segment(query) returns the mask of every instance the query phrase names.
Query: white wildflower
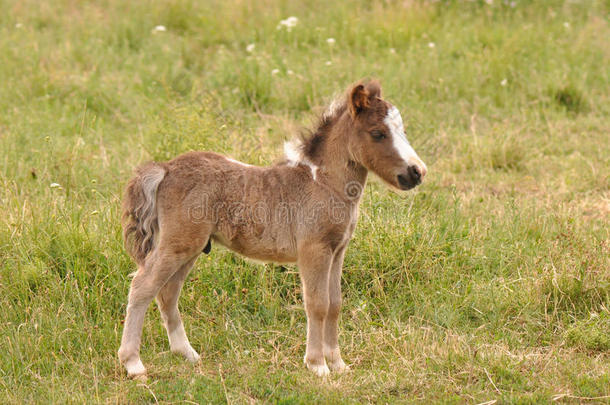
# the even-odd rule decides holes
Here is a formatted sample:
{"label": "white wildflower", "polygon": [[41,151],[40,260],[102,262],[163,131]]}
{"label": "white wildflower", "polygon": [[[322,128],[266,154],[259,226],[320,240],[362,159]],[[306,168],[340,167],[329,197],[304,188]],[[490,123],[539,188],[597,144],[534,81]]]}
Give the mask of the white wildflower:
{"label": "white wildflower", "polygon": [[433,42],[429,42],[428,45],[429,48],[435,48],[435,43]]}
{"label": "white wildflower", "polygon": [[296,26],[298,22],[298,18],[294,16],[291,16],[286,19],[282,20],[281,20],[277,27],[278,30],[284,28],[289,32],[293,29],[292,28]]}
{"label": "white wildflower", "polygon": [[21,23],[16,23],[15,26],[15,28],[19,28],[18,29],[23,27],[23,24]]}
{"label": "white wildflower", "polygon": [[166,32],[167,30],[165,26],[162,25],[158,25],[154,27],[152,31],[153,33],[160,32]]}
{"label": "white wildflower", "polygon": [[295,73],[291,70],[287,70],[286,74],[287,73],[288,75],[292,75]]}
{"label": "white wildflower", "polygon": [[509,5],[510,5],[511,8],[515,8],[517,4],[516,1],[511,1]]}
{"label": "white wildflower", "polygon": [[61,185],[58,183],[53,182],[53,183],[50,184],[50,188],[61,188]]}
{"label": "white wildflower", "polygon": [[331,37],[332,38],[328,38],[326,41],[329,45],[333,45],[337,42],[336,41],[335,39]]}
{"label": "white wildflower", "polygon": [[570,23],[568,22],[564,22],[563,25],[566,29],[569,29],[570,27]]}
{"label": "white wildflower", "polygon": [[390,48],[389,51],[391,54],[396,54],[396,49],[394,48]]}
{"label": "white wildflower", "polygon": [[327,66],[331,66],[332,64],[333,63],[329,60],[330,61],[326,61],[325,64]]}
{"label": "white wildflower", "polygon": [[486,4],[491,5],[493,5],[493,0],[485,0]]}
{"label": "white wildflower", "polygon": [[256,44],[252,43],[246,46],[246,50],[248,53],[252,53],[255,49],[255,45]]}
{"label": "white wildflower", "polygon": [[277,69],[273,69],[271,72],[271,75],[275,75],[279,74],[280,70],[279,72],[279,69],[275,68]]}
{"label": "white wildflower", "polygon": [[501,82],[501,84],[500,82],[501,86],[505,87],[508,83],[508,81],[505,77]]}

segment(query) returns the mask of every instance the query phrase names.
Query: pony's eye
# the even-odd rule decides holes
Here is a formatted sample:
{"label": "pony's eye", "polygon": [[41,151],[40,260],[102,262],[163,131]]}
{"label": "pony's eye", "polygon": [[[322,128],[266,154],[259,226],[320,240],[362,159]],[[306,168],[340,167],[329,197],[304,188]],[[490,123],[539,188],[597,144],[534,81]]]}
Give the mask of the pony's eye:
{"label": "pony's eye", "polygon": [[373,139],[378,141],[382,140],[386,138],[386,136],[383,132],[378,130],[375,130],[371,132],[371,135]]}

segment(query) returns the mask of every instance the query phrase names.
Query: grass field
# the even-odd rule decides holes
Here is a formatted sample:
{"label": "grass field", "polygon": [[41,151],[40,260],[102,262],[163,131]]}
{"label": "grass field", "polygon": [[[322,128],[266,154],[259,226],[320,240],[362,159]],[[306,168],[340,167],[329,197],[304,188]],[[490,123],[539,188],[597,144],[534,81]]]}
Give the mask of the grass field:
{"label": "grass field", "polygon": [[[365,403],[369,402],[518,403],[583,402],[610,403],[610,2],[589,0],[429,2],[223,1],[0,1],[0,291],[0,403],[224,403]],[[185,287],[180,304],[188,334],[203,360],[194,366],[171,354],[157,309],[150,307],[144,329],[142,357],[150,372],[147,383],[128,380],[116,357],[133,264],[122,248],[119,211],[122,190],[136,164],[151,159],[163,160],[194,149],[214,150],[252,164],[271,164],[281,155],[282,143],[309,125],[329,100],[362,76],[381,80],[386,98],[402,110],[409,139],[428,166],[427,182],[412,192],[398,195],[372,178],[365,191],[359,224],[345,259],[341,344],[351,372],[321,380],[304,368],[305,319],[296,267],[253,264],[214,245],[211,255],[200,258]],[[290,15],[299,18],[294,28],[279,23]]]}

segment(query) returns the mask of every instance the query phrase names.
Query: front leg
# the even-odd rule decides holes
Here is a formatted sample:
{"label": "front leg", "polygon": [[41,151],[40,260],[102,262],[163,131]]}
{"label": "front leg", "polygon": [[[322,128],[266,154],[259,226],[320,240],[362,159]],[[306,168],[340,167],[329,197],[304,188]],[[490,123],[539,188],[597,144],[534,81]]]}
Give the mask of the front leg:
{"label": "front leg", "polygon": [[335,253],[330,270],[329,279],[329,307],[324,326],[324,355],[330,369],[340,373],[346,371],[347,367],[342,359],[338,343],[338,322],[340,314],[342,301],[341,290],[341,277],[343,261],[347,245],[345,245]]}
{"label": "front leg", "polygon": [[329,369],[325,362],[323,349],[324,335],[324,323],[329,307],[329,273],[333,257],[331,248],[321,243],[304,243],[299,247],[298,258],[298,263],[303,286],[303,296],[307,318],[307,335],[306,352],[304,360],[308,368],[318,375],[323,376],[329,374]]}

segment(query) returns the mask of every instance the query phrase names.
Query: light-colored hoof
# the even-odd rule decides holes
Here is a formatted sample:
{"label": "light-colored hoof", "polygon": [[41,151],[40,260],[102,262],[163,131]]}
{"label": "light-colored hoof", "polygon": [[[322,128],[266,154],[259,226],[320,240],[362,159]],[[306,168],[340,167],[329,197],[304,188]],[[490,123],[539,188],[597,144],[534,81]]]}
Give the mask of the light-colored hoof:
{"label": "light-colored hoof", "polygon": [[146,370],[144,366],[139,358],[133,360],[125,362],[124,365],[127,371],[128,377],[136,379],[142,379],[142,378],[146,379]]}
{"label": "light-colored hoof", "polygon": [[328,362],[328,366],[331,371],[338,373],[343,373],[349,371],[349,368],[342,359],[332,362]]}
{"label": "light-colored hoof", "polygon": [[148,378],[146,374],[142,374],[140,375],[136,375],[132,377],[131,376],[132,380],[142,383],[146,383],[148,380]]}
{"label": "light-colored hoof", "polygon": [[184,348],[176,349],[172,349],[172,352],[175,353],[182,355],[187,360],[192,363],[197,363],[200,359],[200,355],[189,345],[188,347]]}
{"label": "light-colored hoof", "polygon": [[193,363],[196,363],[200,360],[200,356],[195,350],[191,348],[187,355],[186,353],[185,356],[185,357],[189,362]]}
{"label": "light-colored hoof", "polygon": [[312,371],[315,374],[320,377],[328,376],[330,374],[330,370],[326,364],[318,365],[313,365],[307,364],[308,369]]}

